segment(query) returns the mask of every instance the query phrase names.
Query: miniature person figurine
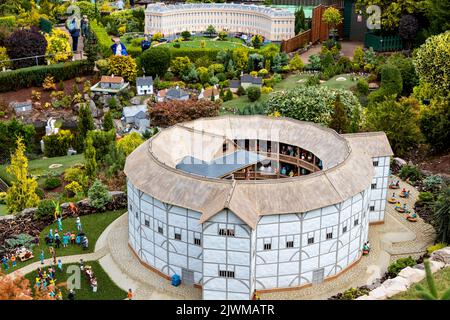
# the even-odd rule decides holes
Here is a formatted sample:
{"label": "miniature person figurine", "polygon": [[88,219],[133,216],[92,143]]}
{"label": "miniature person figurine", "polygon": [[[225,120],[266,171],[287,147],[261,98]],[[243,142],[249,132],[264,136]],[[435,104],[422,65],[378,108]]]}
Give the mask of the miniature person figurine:
{"label": "miniature person figurine", "polygon": [[16,258],[14,254],[13,254],[10,259],[12,263],[12,268],[15,268],[17,264],[16,262]]}
{"label": "miniature person figurine", "polygon": [[60,217],[57,218],[58,230],[61,231],[63,230],[62,222],[62,218]]}
{"label": "miniature person figurine", "polygon": [[42,250],[41,249],[40,258],[41,265],[44,265],[44,251]]}
{"label": "miniature person figurine", "polygon": [[58,269],[62,272],[63,272],[63,268],[61,259],[59,259],[58,262]]}
{"label": "miniature person figurine", "polygon": [[127,296],[128,300],[132,300],[133,296],[132,290],[131,287],[128,291]]}
{"label": "miniature person figurine", "polygon": [[36,277],[35,280],[35,285],[37,289],[39,289],[41,285],[41,281],[40,277]]}
{"label": "miniature person figurine", "polygon": [[76,243],[75,239],[76,241],[76,237],[75,233],[71,233],[70,236],[70,240],[71,244],[75,244]]}
{"label": "miniature person figurine", "polygon": [[76,222],[76,226],[78,231],[81,231],[82,230],[82,226],[81,222],[80,217],[77,217]]}
{"label": "miniature person figurine", "polygon": [[148,35],[145,35],[144,39],[141,43],[141,48],[142,52],[143,52],[151,47],[151,43],[148,38]]}
{"label": "miniature person figurine", "polygon": [[84,263],[83,259],[80,259],[80,270],[83,271],[84,269]]}
{"label": "miniature person figurine", "polygon": [[49,235],[48,235],[51,242],[53,242],[53,231],[51,228],[49,231]]}
{"label": "miniature person figurine", "polygon": [[67,233],[63,235],[63,242],[62,240],[63,247],[67,247],[69,242],[70,236],[70,235],[71,234]]}
{"label": "miniature person figurine", "polygon": [[2,259],[3,267],[5,271],[9,270],[8,259],[5,254]]}
{"label": "miniature person figurine", "polygon": [[58,300],[63,300],[62,291],[60,290],[58,290],[58,292],[57,296]]}

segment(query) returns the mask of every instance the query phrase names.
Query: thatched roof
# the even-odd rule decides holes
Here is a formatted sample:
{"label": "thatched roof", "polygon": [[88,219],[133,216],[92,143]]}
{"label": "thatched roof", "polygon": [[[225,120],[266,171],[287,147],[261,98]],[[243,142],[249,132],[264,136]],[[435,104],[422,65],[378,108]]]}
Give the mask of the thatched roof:
{"label": "thatched roof", "polygon": [[[164,202],[202,212],[201,224],[224,208],[228,208],[252,228],[256,227],[259,217],[264,215],[305,212],[341,202],[366,189],[370,186],[374,172],[371,158],[374,152],[369,152],[377,143],[388,144],[377,148],[375,153],[390,149],[387,139],[380,133],[365,135],[366,142],[359,142],[361,137],[346,136],[338,135],[335,131],[307,122],[302,122],[287,118],[277,118],[261,116],[226,116],[201,119],[167,128],[140,146],[126,159],[125,172],[128,178],[136,188]],[[178,170],[174,167],[185,157],[191,156],[204,161],[215,159],[222,151],[224,139],[261,139],[281,142],[298,146],[310,151],[323,161],[323,171],[303,176],[272,180],[227,180],[203,177]]]}

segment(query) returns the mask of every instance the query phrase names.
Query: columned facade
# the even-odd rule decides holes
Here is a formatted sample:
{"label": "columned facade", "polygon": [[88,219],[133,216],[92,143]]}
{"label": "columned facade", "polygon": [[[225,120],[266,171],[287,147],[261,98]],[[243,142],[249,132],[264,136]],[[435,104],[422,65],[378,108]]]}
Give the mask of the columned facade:
{"label": "columned facade", "polygon": [[167,5],[160,3],[148,5],[145,14],[145,32],[148,34],[161,33],[166,36],[180,33],[185,30],[199,32],[205,31],[209,25],[213,25],[217,31],[238,32],[250,34],[259,34],[271,41],[279,41],[288,39],[294,36],[294,29],[295,19],[294,15],[287,10],[278,9],[262,6],[238,4],[208,4],[204,3],[184,4]]}

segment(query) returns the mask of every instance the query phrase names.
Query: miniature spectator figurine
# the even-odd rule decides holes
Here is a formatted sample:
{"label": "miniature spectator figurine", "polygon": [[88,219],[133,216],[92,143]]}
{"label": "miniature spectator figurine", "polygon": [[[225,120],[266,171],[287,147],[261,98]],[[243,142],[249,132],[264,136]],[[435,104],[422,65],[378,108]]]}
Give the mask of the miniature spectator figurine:
{"label": "miniature spectator figurine", "polygon": [[53,264],[56,265],[57,261],[56,263],[56,253],[54,248],[52,247],[50,247],[49,250],[51,254],[53,260]]}
{"label": "miniature spectator figurine", "polygon": [[70,240],[71,244],[75,244],[76,242],[76,237],[75,233],[72,232],[70,235]]}
{"label": "miniature spectator figurine", "polygon": [[70,289],[69,291],[68,298],[70,300],[75,300],[75,294],[73,290],[74,289]]}
{"label": "miniature spectator figurine", "polygon": [[62,218],[60,217],[57,218],[58,230],[61,231],[63,230],[62,222]]}
{"label": "miniature spectator figurine", "polygon": [[116,6],[118,10],[123,10],[124,8],[124,1],[122,0],[117,0],[116,2]]}
{"label": "miniature spectator figurine", "polygon": [[41,279],[39,276],[35,278],[35,285],[37,289],[40,288],[41,284]]}
{"label": "miniature spectator figurine", "polygon": [[62,291],[58,289],[57,299],[59,300],[63,300]]}
{"label": "miniature spectator figurine", "polygon": [[89,249],[88,248],[88,239],[86,235],[84,235],[82,239],[82,242],[81,242],[83,250]]}
{"label": "miniature spectator figurine", "polygon": [[81,222],[80,217],[77,217],[76,222],[76,226],[78,231],[81,231],[82,230],[82,226]]}
{"label": "miniature spectator figurine", "polygon": [[12,268],[15,268],[17,264],[15,255],[13,253],[10,259],[12,263]]}
{"label": "miniature spectator figurine", "polygon": [[148,36],[149,35],[145,35],[144,38],[145,39],[141,42],[141,46],[142,52],[143,52],[151,47],[151,41],[149,41]]}
{"label": "miniature spectator figurine", "polygon": [[55,242],[56,248],[60,248],[61,241],[60,236],[57,230],[55,233]]}
{"label": "miniature spectator figurine", "polygon": [[5,271],[9,270],[8,259],[5,254],[2,259],[3,267]]}
{"label": "miniature spectator figurine", "polygon": [[131,8],[133,8],[135,4],[135,1],[134,0],[130,0],[130,4]]}
{"label": "miniature spectator figurine", "polygon": [[78,41],[80,34],[80,22],[76,19],[78,18],[74,18],[71,20],[66,22],[66,26],[72,38],[72,51],[77,52],[78,50]]}
{"label": "miniature spectator figurine", "polygon": [[63,267],[61,259],[58,259],[58,268],[62,273],[63,271]]}
{"label": "miniature spectator figurine", "polygon": [[51,229],[50,228],[48,236],[50,240],[50,242],[53,242],[53,230]]}
{"label": "miniature spectator figurine", "polygon": [[120,40],[120,38],[116,38],[118,39],[115,39],[115,43],[111,46],[112,53],[115,55],[122,56],[126,56],[128,55],[127,50],[125,46]]}
{"label": "miniature spectator figurine", "polygon": [[44,265],[44,251],[42,250],[41,249],[40,258],[41,265]]}
{"label": "miniature spectator figurine", "polygon": [[87,15],[83,15],[83,18],[82,18],[80,23],[81,27],[81,33],[82,37],[86,38],[88,35],[89,25],[89,21]]}
{"label": "miniature spectator figurine", "polygon": [[132,300],[133,296],[132,290],[131,287],[128,291],[127,296],[128,300]]}
{"label": "miniature spectator figurine", "polygon": [[98,289],[97,285],[97,281],[96,278],[93,278],[91,282],[92,290],[94,293],[97,292],[97,287]]}
{"label": "miniature spectator figurine", "polygon": [[63,247],[67,247],[69,243],[70,239],[70,233],[65,233],[63,236],[62,243]]}
{"label": "miniature spectator figurine", "polygon": [[83,271],[84,269],[84,263],[83,259],[80,259],[80,270]]}

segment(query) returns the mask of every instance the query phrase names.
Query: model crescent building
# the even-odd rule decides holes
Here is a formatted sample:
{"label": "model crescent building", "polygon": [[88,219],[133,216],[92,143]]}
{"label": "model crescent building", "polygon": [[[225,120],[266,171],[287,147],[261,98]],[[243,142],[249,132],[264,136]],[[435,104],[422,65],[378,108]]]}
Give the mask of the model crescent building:
{"label": "model crescent building", "polygon": [[343,135],[315,124],[291,119],[260,116],[226,116],[201,119],[165,129],[139,147],[127,158],[125,170],[128,180],[129,224],[129,245],[143,264],[167,278],[177,274],[181,276],[184,283],[202,286],[203,299],[249,299],[255,291],[276,290],[319,283],[337,276],[359,260],[364,242],[368,240],[369,223],[383,223],[388,182],[391,148],[385,134],[381,132]]}
{"label": "model crescent building", "polygon": [[294,14],[287,10],[254,5],[218,3],[207,3],[175,4],[167,5],[163,3],[148,4],[145,13],[145,32],[148,34],[161,33],[165,36],[176,34],[186,30],[199,32],[206,30],[209,25],[213,25],[217,31],[223,30],[229,32],[241,32],[249,34],[259,34],[271,41],[279,41],[293,37],[295,35],[294,31],[295,19]]}

